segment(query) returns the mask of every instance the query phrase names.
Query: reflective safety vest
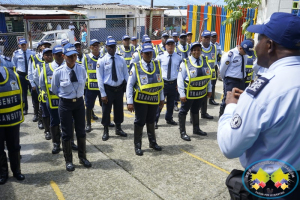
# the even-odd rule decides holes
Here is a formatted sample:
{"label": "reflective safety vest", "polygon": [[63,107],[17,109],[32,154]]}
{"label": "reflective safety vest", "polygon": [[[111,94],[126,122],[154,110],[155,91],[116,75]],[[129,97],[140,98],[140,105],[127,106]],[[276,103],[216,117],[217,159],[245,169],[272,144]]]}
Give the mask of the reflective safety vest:
{"label": "reflective safety vest", "polygon": [[190,57],[188,59],[184,59],[185,65],[189,79],[189,82],[185,81],[186,97],[188,99],[199,99],[204,97],[207,93],[207,86],[212,76],[212,72],[211,67],[210,67],[208,62],[208,58],[202,56],[202,61],[200,67],[195,64],[191,62]]}
{"label": "reflective safety vest", "polygon": [[245,83],[250,83],[252,79],[253,73],[253,64],[256,58],[255,56],[248,56],[246,66],[246,72]]}
{"label": "reflective safety vest", "polygon": [[156,55],[160,54],[166,51],[162,44],[162,43],[158,45],[156,45]]}
{"label": "reflective safety vest", "polygon": [[[82,61],[78,60],[78,55],[77,58],[76,62],[80,64],[82,64]],[[86,60],[86,55],[84,53],[82,58],[85,60]]]}
{"label": "reflective safety vest", "polygon": [[179,46],[180,45],[176,46],[175,51],[177,54],[181,56],[182,60],[186,58],[188,58],[189,55],[188,55],[190,51],[190,45],[187,44],[186,46],[187,46],[186,50],[181,49]]}
{"label": "reflective safety vest", "polygon": [[123,45],[119,47],[119,51],[120,55],[125,59],[125,61],[128,69],[130,66],[130,62],[135,51],[135,48],[132,46],[131,45],[128,51],[125,50],[125,49]]}
{"label": "reflective safety vest", "polygon": [[18,125],[24,121],[23,108],[22,89],[18,74],[15,72],[15,68],[13,69],[9,69],[5,67],[3,67],[6,73],[6,79],[2,82],[0,82],[0,127],[5,127]]}
{"label": "reflective safety vest", "polygon": [[44,62],[43,67],[43,71],[44,79],[46,87],[47,98],[48,98],[50,108],[53,109],[58,109],[59,103],[59,97],[56,95],[52,93],[51,88],[51,82],[54,70],[53,69],[51,63],[47,63],[46,65]]}
{"label": "reflective safety vest", "polygon": [[137,82],[134,87],[135,91],[135,95],[134,100],[135,102],[145,104],[158,105],[160,101],[160,92],[163,88],[164,87],[164,83],[162,77],[161,69],[159,61],[152,61],[154,60],[150,61],[153,63],[154,68],[152,72],[151,73],[145,70],[142,66],[142,65],[141,61],[137,63],[133,63],[135,64],[135,69],[137,78]]}
{"label": "reflective safety vest", "polygon": [[217,59],[217,50],[216,45],[211,44],[210,47],[211,48],[207,51],[205,51],[202,47],[202,52],[203,56],[207,57],[208,58],[207,62],[208,62],[212,71],[212,76],[211,80],[216,80],[216,76],[215,63]]}
{"label": "reflective safety vest", "polygon": [[87,72],[87,79],[88,77],[87,84],[87,89],[92,90],[99,90],[98,83],[97,79],[96,74],[97,63],[98,59],[94,59],[92,55],[90,54],[86,55],[85,64]]}

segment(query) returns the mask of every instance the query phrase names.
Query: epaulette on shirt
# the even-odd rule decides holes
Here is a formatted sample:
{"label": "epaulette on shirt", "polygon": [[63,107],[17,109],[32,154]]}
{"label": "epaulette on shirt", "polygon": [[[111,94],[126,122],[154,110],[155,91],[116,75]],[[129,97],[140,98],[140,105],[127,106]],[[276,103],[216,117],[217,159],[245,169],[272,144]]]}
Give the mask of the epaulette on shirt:
{"label": "epaulette on shirt", "polygon": [[269,75],[259,77],[256,81],[251,84],[247,89],[246,92],[250,94],[254,97],[256,97],[263,89],[275,75],[271,74],[267,74]]}

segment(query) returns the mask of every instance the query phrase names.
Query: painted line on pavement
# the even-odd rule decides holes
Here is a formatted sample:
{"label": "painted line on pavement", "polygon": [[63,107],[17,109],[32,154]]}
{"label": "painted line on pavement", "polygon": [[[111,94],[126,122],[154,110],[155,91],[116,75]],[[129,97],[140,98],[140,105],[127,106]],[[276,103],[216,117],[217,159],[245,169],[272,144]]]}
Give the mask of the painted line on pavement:
{"label": "painted line on pavement", "polygon": [[53,181],[50,181],[50,184],[56,195],[58,199],[59,200],[65,200],[65,199],[57,184]]}
{"label": "painted line on pavement", "polygon": [[182,149],[180,149],[181,151],[189,155],[194,158],[203,162],[215,168],[228,174],[230,174],[230,172],[215,165],[197,156],[193,154]]}

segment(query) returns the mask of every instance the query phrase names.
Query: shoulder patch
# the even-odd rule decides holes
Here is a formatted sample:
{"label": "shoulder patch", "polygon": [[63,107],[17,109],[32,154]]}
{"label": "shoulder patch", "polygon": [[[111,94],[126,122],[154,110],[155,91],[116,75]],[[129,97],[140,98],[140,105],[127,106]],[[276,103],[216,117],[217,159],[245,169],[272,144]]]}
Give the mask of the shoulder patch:
{"label": "shoulder patch", "polygon": [[240,116],[236,113],[233,117],[230,123],[232,129],[238,129],[241,125],[242,124],[242,120]]}
{"label": "shoulder patch", "polygon": [[253,95],[253,97],[257,96],[265,86],[269,83],[269,79],[268,79],[264,77],[259,77],[256,81],[251,84],[252,85],[248,87],[246,91],[248,93]]}
{"label": "shoulder patch", "polygon": [[234,54],[233,53],[231,50],[228,54],[228,57],[230,57]]}
{"label": "shoulder patch", "polygon": [[229,65],[230,61],[226,61],[225,64],[228,65]]}

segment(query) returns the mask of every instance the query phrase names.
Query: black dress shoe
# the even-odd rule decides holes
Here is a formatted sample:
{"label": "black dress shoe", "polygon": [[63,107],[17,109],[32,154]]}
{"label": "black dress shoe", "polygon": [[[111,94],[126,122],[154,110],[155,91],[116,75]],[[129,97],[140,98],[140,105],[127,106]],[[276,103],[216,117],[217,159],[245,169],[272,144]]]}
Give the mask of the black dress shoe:
{"label": "black dress shoe", "polygon": [[139,156],[142,156],[143,155],[143,151],[140,149],[135,149],[135,154]]}
{"label": "black dress shoe", "polygon": [[190,137],[186,134],[181,134],[181,139],[185,140],[186,141],[191,141]]}
{"label": "black dress shoe", "polygon": [[166,120],[166,123],[172,125],[177,125],[177,123],[172,119],[170,120]]}
{"label": "black dress shoe", "polygon": [[174,111],[178,112],[179,110],[178,106],[176,104],[174,107]]}
{"label": "black dress shoe", "polygon": [[38,120],[38,116],[36,115],[35,114],[32,120],[33,122],[37,122]]}
{"label": "black dress shoe", "polygon": [[44,129],[43,123],[41,121],[38,125],[38,127],[40,130]]}
{"label": "black dress shoe", "polygon": [[52,154],[58,154],[61,150],[60,145],[55,143],[53,145]]}
{"label": "black dress shoe", "polygon": [[209,103],[211,105],[219,105],[219,103],[216,103],[215,100],[212,99],[212,101],[210,98]]}
{"label": "black dress shoe", "polygon": [[79,163],[83,165],[84,167],[89,168],[93,165],[86,159],[82,158],[78,159],[81,161]]}
{"label": "black dress shoe", "polygon": [[51,132],[46,132],[45,135],[45,139],[47,140],[51,140],[52,138],[51,134],[49,133]]}
{"label": "black dress shoe", "polygon": [[195,134],[203,136],[207,136],[207,133],[198,128],[198,129],[193,131],[193,134]]}
{"label": "black dress shoe", "polygon": [[206,114],[201,114],[201,118],[208,119],[214,119],[214,117],[209,115],[208,113],[204,113]]}
{"label": "black dress shoe", "polygon": [[70,172],[70,171],[74,171],[75,169],[74,165],[72,164],[74,163],[69,163],[71,162],[67,163],[66,164],[66,170]]}
{"label": "black dress shoe", "polygon": [[20,181],[25,179],[25,176],[19,172],[18,173],[14,173],[13,175],[17,180],[21,180]]}
{"label": "black dress shoe", "polygon": [[109,125],[109,127],[115,127],[115,124],[111,122]]}
{"label": "black dress shoe", "polygon": [[72,150],[73,150],[77,151],[78,149],[78,147],[72,140],[71,144]]}
{"label": "black dress shoe", "polygon": [[149,143],[149,148],[151,148],[157,151],[161,151],[163,149],[161,147],[156,144],[158,143],[151,143],[150,145]]}
{"label": "black dress shoe", "polygon": [[23,115],[27,115],[28,113],[28,111],[27,110],[23,110]]}
{"label": "black dress shoe", "polygon": [[158,129],[158,125],[156,121],[155,124],[155,129]]}
{"label": "black dress shoe", "polygon": [[0,185],[2,185],[6,183],[8,179],[8,174],[3,175],[5,174],[1,175],[0,178]]}
{"label": "black dress shoe", "polygon": [[87,125],[85,129],[86,132],[91,132],[92,128],[91,129],[91,125]]}

